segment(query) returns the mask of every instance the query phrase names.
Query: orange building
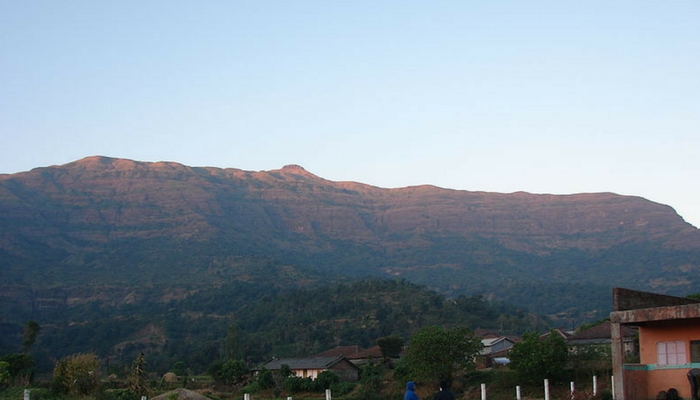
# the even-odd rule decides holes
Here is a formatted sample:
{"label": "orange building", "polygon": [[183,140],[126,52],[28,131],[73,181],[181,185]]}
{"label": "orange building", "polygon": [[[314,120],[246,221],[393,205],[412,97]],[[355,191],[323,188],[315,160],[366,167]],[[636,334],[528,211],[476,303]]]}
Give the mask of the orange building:
{"label": "orange building", "polygon": [[[691,389],[687,374],[691,368],[700,368],[700,302],[696,300],[618,288],[613,288],[613,311],[610,316],[612,337],[614,400],[635,400],[656,399],[659,392],[675,388],[683,398],[691,398]],[[621,332],[624,326],[636,326],[639,330],[639,363],[625,363],[625,354]]]}

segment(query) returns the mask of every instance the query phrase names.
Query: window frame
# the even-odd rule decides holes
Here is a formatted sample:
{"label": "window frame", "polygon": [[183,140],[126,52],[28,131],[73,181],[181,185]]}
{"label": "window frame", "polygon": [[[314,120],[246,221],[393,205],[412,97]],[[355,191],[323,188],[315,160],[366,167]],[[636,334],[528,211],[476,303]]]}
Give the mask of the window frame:
{"label": "window frame", "polygon": [[684,365],[688,363],[688,355],[685,341],[666,341],[662,342],[657,342],[656,345],[657,365],[669,366],[678,365]]}

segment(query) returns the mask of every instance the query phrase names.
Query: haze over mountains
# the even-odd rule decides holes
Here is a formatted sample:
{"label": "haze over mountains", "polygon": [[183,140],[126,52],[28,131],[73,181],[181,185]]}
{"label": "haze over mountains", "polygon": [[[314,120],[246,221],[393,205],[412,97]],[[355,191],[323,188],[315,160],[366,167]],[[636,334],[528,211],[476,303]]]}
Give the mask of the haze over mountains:
{"label": "haze over mountains", "polygon": [[[671,207],[635,197],[604,193],[564,195],[505,194],[452,190],[431,186],[385,189],[354,182],[331,182],[294,165],[268,171],[192,167],[170,162],[153,163],[103,157],[90,157],[64,165],[38,168],[22,173],[0,176],[0,266],[5,305],[29,303],[25,289],[157,285],[193,287],[274,277],[282,285],[302,285],[368,277],[400,278],[426,286],[448,296],[482,294],[489,298],[529,307],[531,311],[579,319],[606,317],[611,287],[620,286],[683,295],[700,291],[700,232],[677,215]],[[90,290],[72,292],[70,301],[85,302],[97,295]],[[125,294],[120,290],[111,301],[125,302]],[[103,290],[102,299],[110,298],[110,290]]]}

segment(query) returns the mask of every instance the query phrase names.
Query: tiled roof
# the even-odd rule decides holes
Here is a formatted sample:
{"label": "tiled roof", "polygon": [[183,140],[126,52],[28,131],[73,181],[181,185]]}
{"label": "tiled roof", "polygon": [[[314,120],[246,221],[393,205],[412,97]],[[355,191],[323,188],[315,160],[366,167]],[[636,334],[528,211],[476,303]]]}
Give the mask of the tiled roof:
{"label": "tiled roof", "polygon": [[373,358],[381,358],[382,354],[378,345],[367,349],[362,349],[358,346],[354,346],[339,346],[314,355],[311,357],[332,357],[343,356],[350,360],[364,359],[372,357]]}
{"label": "tiled roof", "polygon": [[[611,339],[611,324],[609,320],[607,320],[601,323],[583,331],[574,334],[567,339],[570,341],[586,340],[597,339]],[[627,326],[621,326],[623,338],[631,338],[635,337],[637,332],[634,328]]]}
{"label": "tiled roof", "polygon": [[329,368],[343,359],[343,355],[338,357],[320,357],[298,358],[275,359],[263,365],[263,367],[269,370],[279,370],[282,365],[288,365],[292,370],[305,369],[325,369]]}
{"label": "tiled roof", "polygon": [[356,346],[339,346],[316,354],[311,357],[332,357],[345,356],[346,358],[350,358],[350,356],[357,354],[360,350],[359,346],[355,345]]}

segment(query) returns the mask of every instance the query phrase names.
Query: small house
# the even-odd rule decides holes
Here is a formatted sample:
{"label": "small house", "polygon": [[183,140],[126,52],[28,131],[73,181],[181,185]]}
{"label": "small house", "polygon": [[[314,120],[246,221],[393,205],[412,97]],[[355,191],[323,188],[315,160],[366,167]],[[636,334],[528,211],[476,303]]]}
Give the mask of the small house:
{"label": "small house", "polygon": [[319,357],[295,358],[275,359],[261,366],[268,370],[275,371],[280,370],[283,365],[287,365],[295,376],[303,378],[310,378],[315,380],[321,372],[330,371],[334,373],[339,377],[341,381],[354,382],[359,379],[359,368],[343,356],[335,357]]}

